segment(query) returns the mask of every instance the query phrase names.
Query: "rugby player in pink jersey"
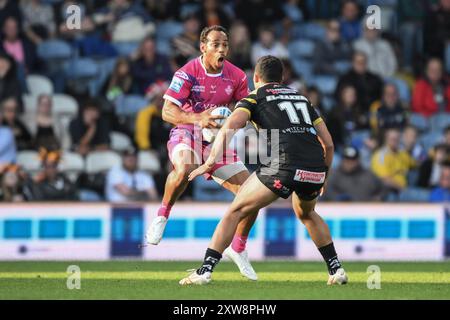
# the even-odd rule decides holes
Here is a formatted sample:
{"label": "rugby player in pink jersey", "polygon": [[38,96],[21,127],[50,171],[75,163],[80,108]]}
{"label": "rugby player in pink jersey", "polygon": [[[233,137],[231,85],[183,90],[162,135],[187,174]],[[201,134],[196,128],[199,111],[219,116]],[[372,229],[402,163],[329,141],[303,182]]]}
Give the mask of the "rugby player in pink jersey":
{"label": "rugby player in pink jersey", "polygon": [[[232,108],[234,103],[246,97],[249,93],[247,79],[243,71],[226,60],[228,49],[228,34],[225,28],[218,26],[211,26],[202,30],[200,37],[200,48],[202,55],[190,61],[176,72],[169,87],[164,96],[165,102],[162,113],[163,119],[175,125],[170,134],[168,145],[169,156],[173,165],[173,170],[167,177],[162,203],[158,211],[157,216],[151,223],[146,234],[146,240],[148,244],[157,245],[161,240],[172,206],[187,187],[189,174],[199,166],[208,156],[209,144],[194,129],[194,124],[203,128],[218,128],[218,124],[214,120],[222,117],[211,115],[211,111],[218,106],[227,106]],[[223,163],[216,165],[206,176],[207,180],[211,178],[235,194],[249,176],[249,172],[233,150],[226,150]],[[240,222],[231,246],[223,253],[238,265],[241,274],[252,280],[257,280],[257,276],[248,259],[248,255],[245,247],[248,235],[259,211],[255,212]]]}

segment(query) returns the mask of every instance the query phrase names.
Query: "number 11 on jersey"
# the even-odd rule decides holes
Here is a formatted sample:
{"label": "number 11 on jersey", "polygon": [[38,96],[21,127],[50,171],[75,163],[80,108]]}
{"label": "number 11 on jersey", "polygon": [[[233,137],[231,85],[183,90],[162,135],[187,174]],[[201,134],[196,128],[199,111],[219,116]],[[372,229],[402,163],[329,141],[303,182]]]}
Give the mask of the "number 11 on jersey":
{"label": "number 11 on jersey", "polygon": [[312,125],[312,122],[308,111],[307,104],[305,101],[293,103],[290,101],[283,101],[278,104],[278,108],[279,107],[281,111],[287,111],[287,114],[291,123],[294,124],[300,124],[300,120],[297,114],[296,110],[300,110],[302,114],[302,116],[304,120],[307,124]]}

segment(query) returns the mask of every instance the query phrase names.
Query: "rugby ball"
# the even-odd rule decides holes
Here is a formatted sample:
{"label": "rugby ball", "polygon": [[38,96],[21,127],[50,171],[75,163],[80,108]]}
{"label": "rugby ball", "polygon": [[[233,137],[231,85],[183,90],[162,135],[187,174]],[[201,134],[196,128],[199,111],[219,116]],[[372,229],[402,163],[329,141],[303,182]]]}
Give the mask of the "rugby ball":
{"label": "rugby ball", "polygon": [[[211,115],[220,115],[224,117],[223,119],[215,119],[215,122],[219,124],[221,127],[225,122],[227,117],[228,118],[231,114],[231,110],[227,107],[216,107],[211,113]],[[203,128],[202,130],[203,140],[208,141],[206,142],[212,143],[214,140],[219,130],[220,129],[212,128]]]}

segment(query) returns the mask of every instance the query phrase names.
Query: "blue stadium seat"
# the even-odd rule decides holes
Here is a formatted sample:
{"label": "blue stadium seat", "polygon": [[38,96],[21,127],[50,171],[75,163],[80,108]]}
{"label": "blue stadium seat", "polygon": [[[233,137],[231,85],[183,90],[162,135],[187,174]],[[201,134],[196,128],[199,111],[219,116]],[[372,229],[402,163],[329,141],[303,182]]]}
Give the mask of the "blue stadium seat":
{"label": "blue stadium seat", "polygon": [[448,126],[450,126],[450,113],[448,113],[442,112],[444,113],[440,113],[433,115],[430,119],[430,127],[432,132],[442,133],[443,130]]}
{"label": "blue stadium seat", "polygon": [[314,40],[321,40],[325,39],[326,31],[325,27],[320,24],[316,23],[305,23],[301,25],[301,31],[300,31],[303,37]]}
{"label": "blue stadium seat", "polygon": [[420,188],[411,187],[407,187],[401,191],[398,197],[398,201],[403,202],[429,202],[430,195],[430,191],[426,189]]}
{"label": "blue stadium seat", "polygon": [[441,138],[442,138],[442,133],[440,132],[431,132],[420,136],[419,140],[426,149],[428,149],[434,146],[439,143]]}
{"label": "blue stadium seat", "polygon": [[334,93],[337,83],[337,79],[335,76],[327,75],[320,75],[312,78],[309,84],[317,86],[322,93],[326,95],[330,95]]}
{"label": "blue stadium seat", "polygon": [[113,45],[118,52],[119,55],[122,56],[128,56],[135,52],[138,48],[139,47],[139,43],[137,42],[115,42],[117,43],[113,43]]}
{"label": "blue stadium seat", "polygon": [[65,69],[66,77],[70,79],[77,79],[92,78],[96,77],[99,70],[97,63],[93,59],[89,58],[78,58],[71,60],[66,63],[64,69]]}
{"label": "blue stadium seat", "polygon": [[146,107],[150,103],[143,96],[137,95],[131,94],[133,95],[124,95],[117,98],[114,102],[117,115],[128,116],[137,114],[142,108]]}
{"label": "blue stadium seat", "polygon": [[341,61],[337,61],[333,64],[336,71],[340,73],[340,74],[344,74],[345,73],[351,69],[351,63],[350,61],[342,60]]}
{"label": "blue stadium seat", "polygon": [[392,83],[396,85],[401,102],[402,101],[406,103],[410,103],[411,97],[410,89],[407,83],[403,80],[399,78],[395,78],[393,77],[386,79],[387,84],[388,83]]}
{"label": "blue stadium seat", "polygon": [[157,25],[156,32],[157,40],[170,40],[174,37],[182,33],[184,30],[183,24],[178,22],[172,21],[166,21],[162,22]]}
{"label": "blue stadium seat", "polygon": [[41,59],[47,60],[62,59],[60,60],[72,58],[73,51],[72,47],[64,41],[60,40],[48,40],[50,41],[45,41],[38,45],[37,51],[38,55]]}
{"label": "blue stadium seat", "polygon": [[313,56],[315,45],[314,41],[305,39],[302,40],[296,40],[290,43],[289,42],[288,49],[290,57],[291,58],[309,58]]}
{"label": "blue stadium seat", "polygon": [[409,118],[409,123],[418,129],[419,131],[426,132],[428,131],[430,127],[429,120],[420,114],[416,113],[412,113]]}
{"label": "blue stadium seat", "polygon": [[312,76],[313,70],[313,66],[311,62],[301,59],[296,58],[298,59],[293,58],[295,59],[291,59],[291,62],[294,70],[298,76],[302,76],[303,79],[310,79]]}

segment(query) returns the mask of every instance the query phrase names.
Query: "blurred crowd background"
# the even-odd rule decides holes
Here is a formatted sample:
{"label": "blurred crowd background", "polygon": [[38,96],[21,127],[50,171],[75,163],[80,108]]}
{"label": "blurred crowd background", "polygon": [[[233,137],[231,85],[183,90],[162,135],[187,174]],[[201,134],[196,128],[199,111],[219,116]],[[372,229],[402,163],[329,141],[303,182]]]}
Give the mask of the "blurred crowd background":
{"label": "blurred crowd background", "polygon": [[[259,57],[268,54],[283,58],[285,66],[284,81],[308,97],[324,118],[334,139],[336,150],[333,171],[323,199],[330,201],[401,201],[442,202],[450,200],[450,0],[381,0],[377,1],[299,0],[198,1],[190,0],[99,0],[73,1],[51,0],[0,1],[0,200],[6,202],[75,200],[120,202],[159,199],[163,193],[165,179],[170,169],[166,146],[171,125],[161,119],[162,97],[175,71],[189,60],[199,55],[199,33],[203,27],[218,24],[226,27],[230,34],[230,61],[247,72],[251,88],[252,68]],[[214,183],[197,179],[182,198],[200,201],[229,200],[233,197]],[[368,5],[379,5],[382,29],[368,29],[365,22]],[[79,28],[71,28],[80,13]]]}

